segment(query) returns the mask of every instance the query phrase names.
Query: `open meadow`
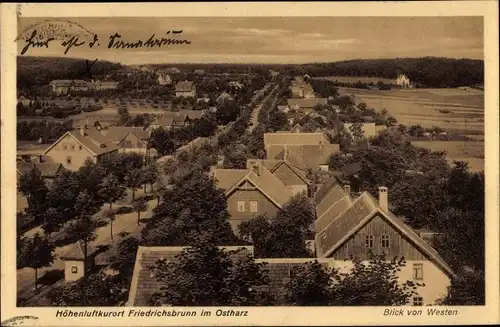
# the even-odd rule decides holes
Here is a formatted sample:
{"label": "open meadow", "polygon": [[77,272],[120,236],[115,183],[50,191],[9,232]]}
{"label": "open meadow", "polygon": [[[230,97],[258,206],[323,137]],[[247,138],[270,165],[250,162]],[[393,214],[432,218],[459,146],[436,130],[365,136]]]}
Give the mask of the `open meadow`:
{"label": "open meadow", "polygon": [[326,76],[324,77],[314,77],[313,79],[323,80],[327,80],[335,82],[335,81],[341,83],[356,83],[360,81],[360,82],[365,83],[371,83],[376,84],[380,81],[381,81],[386,84],[394,84],[396,83],[396,79],[391,79],[378,77],[356,76]]}
{"label": "open meadow", "polygon": [[426,128],[437,126],[449,131],[459,132],[465,134],[484,134],[484,91],[471,88],[427,89],[403,89],[379,90],[369,90],[340,87],[338,92],[342,95],[353,95],[357,104],[364,102],[370,107],[379,111],[385,108],[393,116],[397,119],[398,123],[406,125],[420,125]]}
{"label": "open meadow", "polygon": [[451,164],[455,161],[467,161],[472,172],[484,171],[484,141],[469,141],[465,142],[461,141],[413,141],[412,144],[416,146],[429,149],[433,151],[445,151],[447,155],[447,161]]}

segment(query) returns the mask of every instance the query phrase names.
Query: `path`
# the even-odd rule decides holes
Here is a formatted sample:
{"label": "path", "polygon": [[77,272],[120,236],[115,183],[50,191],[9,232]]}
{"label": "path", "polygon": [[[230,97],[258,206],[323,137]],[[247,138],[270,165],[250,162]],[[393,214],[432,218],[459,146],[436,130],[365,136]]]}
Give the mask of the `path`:
{"label": "path", "polygon": [[256,107],[252,112],[250,123],[248,128],[248,132],[251,133],[255,127],[257,127],[258,123],[258,119],[260,111],[263,105],[269,98],[269,97],[274,96],[274,100],[271,106],[272,108],[276,102],[277,101],[276,92],[279,87],[278,83],[272,90]]}

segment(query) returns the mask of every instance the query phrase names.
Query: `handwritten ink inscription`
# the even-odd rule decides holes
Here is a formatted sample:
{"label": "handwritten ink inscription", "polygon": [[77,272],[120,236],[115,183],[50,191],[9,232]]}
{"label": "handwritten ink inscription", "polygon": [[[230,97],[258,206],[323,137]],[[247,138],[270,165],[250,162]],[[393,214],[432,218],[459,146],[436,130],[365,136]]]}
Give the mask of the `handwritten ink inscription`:
{"label": "handwritten ink inscription", "polygon": [[[192,44],[190,40],[168,37],[171,35],[175,35],[182,34],[182,30],[166,31],[167,37],[157,37],[156,34],[152,34],[147,40],[140,40],[130,41],[124,40],[120,34],[116,33],[109,35],[109,40],[107,44],[107,49],[115,49],[119,50],[124,49],[147,48],[160,48],[172,45],[187,45]],[[37,30],[33,30],[31,36],[26,39],[24,46],[21,51],[21,55],[26,54],[30,48],[49,48],[51,45],[60,41],[59,47],[60,46],[64,48],[64,54],[67,54],[72,48],[76,48],[86,46],[89,48],[100,48],[99,38],[98,34],[94,34],[92,41],[84,40],[77,36],[72,36],[66,39],[61,40],[57,40],[53,37],[42,39],[37,38],[38,35]]]}

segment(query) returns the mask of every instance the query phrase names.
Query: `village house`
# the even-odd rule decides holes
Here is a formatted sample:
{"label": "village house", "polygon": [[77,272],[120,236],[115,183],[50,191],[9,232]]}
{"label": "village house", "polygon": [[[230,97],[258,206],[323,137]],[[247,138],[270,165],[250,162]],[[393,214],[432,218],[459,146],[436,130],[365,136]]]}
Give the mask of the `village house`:
{"label": "village house", "polygon": [[111,127],[107,129],[99,129],[104,136],[112,142],[112,144],[117,145],[120,153],[131,153],[129,152],[137,153],[151,157],[155,157],[157,155],[157,151],[154,148],[148,149],[148,145],[151,135],[151,131],[145,130],[141,127]]}
{"label": "village house", "polygon": [[403,88],[407,88],[411,87],[411,83],[409,78],[404,74],[398,74],[396,81],[396,85],[400,86]]}
{"label": "village house", "polygon": [[270,70],[269,73],[269,77],[270,75],[271,79],[277,78],[279,76],[279,72],[278,71]]}
{"label": "village house", "polygon": [[306,170],[310,169],[314,171],[320,169],[320,166],[328,164],[329,158],[335,153],[339,152],[340,148],[338,144],[331,144],[327,136],[323,133],[299,133],[295,130],[294,132],[264,133],[264,142],[267,159],[282,160],[286,160],[296,167],[300,169]]}
{"label": "village house", "polygon": [[303,112],[308,113],[312,112],[313,108],[318,105],[327,105],[327,99],[325,98],[300,98],[296,99],[294,98],[290,98],[292,99],[287,99],[287,104],[290,108],[295,110],[299,110]]}
{"label": "village house", "polygon": [[196,94],[196,87],[193,81],[181,81],[176,84],[175,91],[176,97],[192,97],[194,98]]}
{"label": "village house", "polygon": [[234,91],[238,91],[242,89],[245,86],[239,81],[230,81],[228,84],[230,88]]}
{"label": "village house", "polygon": [[[61,164],[49,162],[34,162],[18,161],[16,164],[16,168],[17,182],[19,183],[20,178],[25,174],[35,168],[39,171],[42,178],[47,186],[51,185],[56,177],[65,170]],[[17,199],[16,204],[17,212],[25,210],[28,206],[27,198],[23,194],[17,190]]]}
{"label": "village house", "polygon": [[89,87],[87,82],[83,80],[54,80],[49,83],[49,85],[54,93],[58,95],[64,95],[74,91],[88,91]]}
{"label": "village house", "polygon": [[223,92],[217,97],[216,102],[217,104],[221,105],[225,103],[227,101],[232,101],[233,99],[233,98],[230,94],[226,92]]}
{"label": "village house", "polygon": [[250,170],[257,164],[261,165],[265,168],[281,181],[285,185],[287,186],[294,195],[304,193],[309,195],[309,189],[310,181],[307,177],[307,172],[298,168],[294,166],[290,163],[285,160],[256,159],[255,159],[247,159],[247,169]]}
{"label": "village house", "polygon": [[335,260],[334,266],[344,272],[353,268],[351,257],[356,257],[364,261],[370,260],[371,254],[384,255],[388,258],[399,257],[405,257],[406,265],[398,275],[400,281],[410,280],[426,285],[418,289],[418,294],[412,298],[412,305],[420,306],[433,304],[446,293],[451,279],[454,275],[453,271],[433,248],[399,218],[390,212],[388,200],[388,188],[379,186],[379,197],[378,201],[368,192],[364,192],[359,196],[350,192],[349,185],[344,188],[334,185],[317,203],[316,207],[318,219],[315,223],[316,234],[315,243],[318,258],[330,258]]}
{"label": "village house", "polygon": [[115,81],[106,81],[92,80],[88,85],[89,89],[99,91],[109,90],[113,90],[117,89],[120,84],[119,82]]}
{"label": "village house", "polygon": [[86,160],[90,158],[94,162],[99,162],[114,153],[118,152],[119,148],[103,135],[95,128],[86,128],[82,126],[77,130],[68,131],[50,146],[43,154],[51,159],[53,162],[62,164],[64,168],[74,171],[83,166]]}
{"label": "village house", "polygon": [[[154,293],[160,290],[161,284],[156,278],[155,272],[152,268],[158,260],[165,260],[169,261],[176,260],[176,256],[189,247],[183,246],[139,246],[137,250],[128,299],[126,306],[151,306],[157,303],[152,303],[152,297]],[[244,259],[249,255],[253,255],[253,246],[222,246],[218,248],[228,251],[235,251],[230,255],[231,259],[236,261]],[[169,305],[167,302],[160,305]]]}
{"label": "village house", "polygon": [[205,74],[205,70],[203,69],[196,69],[193,71],[194,75],[203,75]]}
{"label": "village house", "polygon": [[152,131],[157,128],[161,127],[165,129],[170,129],[174,128],[183,127],[189,125],[191,121],[202,118],[206,112],[205,110],[182,110],[175,112],[164,112],[161,117],[155,119],[152,123],[147,126],[146,131]]}
{"label": "village house", "polygon": [[89,244],[87,244],[87,256],[85,261],[85,247],[83,241],[79,241],[70,245],[68,251],[63,254],[61,258],[64,262],[64,280],[67,282],[73,282],[85,276],[94,270],[101,269],[105,267],[108,263],[103,254],[103,250],[96,248]]}
{"label": "village house", "polygon": [[274,217],[279,210],[294,196],[293,192],[264,166],[256,162],[250,169],[216,169],[214,175],[218,187],[224,190],[227,201],[228,211],[231,217],[230,222],[234,231],[238,234],[238,227],[242,222],[251,220],[257,216],[265,214],[269,217]]}
{"label": "village house", "polygon": [[166,72],[159,72],[158,75],[157,80],[159,85],[168,85],[168,86],[173,84],[173,81],[170,75],[165,73]]}

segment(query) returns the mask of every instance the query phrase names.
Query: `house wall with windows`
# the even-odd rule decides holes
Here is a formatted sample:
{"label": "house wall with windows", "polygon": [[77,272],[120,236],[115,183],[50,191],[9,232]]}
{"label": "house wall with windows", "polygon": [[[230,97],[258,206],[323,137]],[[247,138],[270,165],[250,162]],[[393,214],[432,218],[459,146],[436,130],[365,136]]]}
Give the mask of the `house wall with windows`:
{"label": "house wall with windows", "polygon": [[380,217],[378,216],[374,218],[335,252],[332,257],[338,260],[348,259],[351,255],[357,257],[363,260],[370,258],[369,252],[379,255],[384,253],[388,259],[396,256],[400,257],[403,256],[408,260],[424,260],[425,258],[421,252],[415,247],[397,231]]}
{"label": "house wall with windows", "polygon": [[274,217],[279,209],[274,203],[273,203],[257,189],[248,190],[240,189],[232,193],[227,200],[227,205],[228,211],[231,216],[231,220],[250,220],[260,215],[265,214],[269,217]]}
{"label": "house wall with windows", "polygon": [[119,152],[124,153],[131,153],[131,152],[143,154],[145,155],[147,152],[147,142],[143,140],[140,140],[135,134],[131,133],[129,133],[124,139],[120,141],[118,145],[120,146]]}
{"label": "house wall with windows", "polygon": [[[422,260],[407,260],[405,265],[398,274],[398,279],[401,284],[407,281],[412,281],[419,284],[425,285],[416,289],[417,294],[413,296],[409,305],[420,306],[434,305],[438,300],[444,297],[447,293],[447,289],[451,282],[450,277],[435,264],[429,260],[426,259]],[[340,270],[340,273],[348,273],[354,266],[353,262],[349,260],[335,260],[332,266]],[[368,260],[363,262],[368,265]]]}
{"label": "house wall with windows", "polygon": [[75,171],[82,167],[87,159],[87,158],[91,158],[93,162],[97,162],[97,157],[85,147],[70,135],[66,134],[59,142],[48,151],[45,155],[51,158],[54,162],[62,164],[64,168]]}
{"label": "house wall with windows", "polygon": [[84,261],[82,260],[65,260],[65,281],[74,281],[79,279],[84,276]]}

